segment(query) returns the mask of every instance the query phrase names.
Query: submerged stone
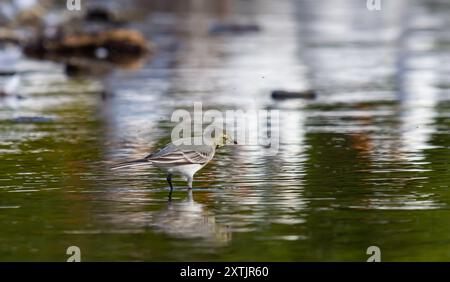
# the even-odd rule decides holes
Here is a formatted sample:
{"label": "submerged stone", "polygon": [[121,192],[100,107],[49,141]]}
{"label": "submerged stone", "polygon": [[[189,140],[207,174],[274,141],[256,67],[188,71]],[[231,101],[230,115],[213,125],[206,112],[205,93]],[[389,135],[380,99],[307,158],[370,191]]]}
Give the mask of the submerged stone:
{"label": "submerged stone", "polygon": [[12,119],[11,121],[15,123],[47,123],[53,121],[53,119],[48,117],[34,116],[22,116]]}
{"label": "submerged stone", "polygon": [[274,90],[272,93],[272,98],[275,99],[314,99],[317,97],[317,93],[313,90],[297,91]]}
{"label": "submerged stone", "polygon": [[210,35],[229,34],[238,34],[254,32],[259,32],[261,29],[259,25],[253,24],[230,23],[229,23],[219,23],[212,25],[209,30]]}

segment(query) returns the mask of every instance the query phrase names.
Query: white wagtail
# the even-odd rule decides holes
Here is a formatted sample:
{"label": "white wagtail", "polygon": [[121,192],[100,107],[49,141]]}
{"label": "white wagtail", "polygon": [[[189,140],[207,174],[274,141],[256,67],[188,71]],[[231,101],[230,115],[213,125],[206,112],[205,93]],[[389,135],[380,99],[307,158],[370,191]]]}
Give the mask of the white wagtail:
{"label": "white wagtail", "polygon": [[173,189],[172,182],[172,175],[182,175],[188,183],[188,188],[192,190],[192,185],[194,174],[206,165],[214,156],[216,149],[225,145],[233,143],[237,145],[237,141],[232,141],[225,133],[211,140],[212,139],[205,137],[182,138],[170,143],[158,150],[141,159],[120,163],[111,168],[114,169],[151,164],[167,172],[167,180],[170,186],[171,193]]}

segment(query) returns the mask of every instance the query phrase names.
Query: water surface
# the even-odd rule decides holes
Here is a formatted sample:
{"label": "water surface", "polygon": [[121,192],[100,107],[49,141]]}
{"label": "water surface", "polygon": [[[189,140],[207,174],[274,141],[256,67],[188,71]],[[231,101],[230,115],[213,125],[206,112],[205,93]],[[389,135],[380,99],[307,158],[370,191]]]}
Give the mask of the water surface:
{"label": "water surface", "polygon": [[[73,245],[80,247],[83,261],[195,261],[365,261],[367,247],[380,246],[384,261],[450,261],[450,133],[450,93],[449,88],[450,60],[450,5],[444,1],[383,1],[382,12],[368,12],[363,1],[226,1],[214,9],[188,4],[183,10],[156,6],[132,25],[146,34],[157,51],[141,69],[132,71],[118,70],[103,78],[67,78],[59,64],[27,60],[15,48],[0,49],[0,69],[15,69],[21,73],[21,97],[9,96],[0,99],[0,260],[64,261],[66,248]],[[175,109],[193,110],[193,102],[202,102],[205,109],[276,109],[280,111],[280,145],[278,155],[264,155],[260,146],[234,146],[221,149],[214,160],[196,176],[192,193],[186,190],[184,181],[177,180],[172,202],[167,201],[168,192],[164,174],[153,168],[136,168],[111,172],[109,165],[116,162],[141,157],[169,141],[172,126],[171,115]],[[262,30],[256,33],[211,35],[207,29],[221,18],[259,24]],[[320,93],[316,100],[273,101],[269,91],[280,89],[315,89]],[[105,99],[98,92],[104,82],[113,94]]]}

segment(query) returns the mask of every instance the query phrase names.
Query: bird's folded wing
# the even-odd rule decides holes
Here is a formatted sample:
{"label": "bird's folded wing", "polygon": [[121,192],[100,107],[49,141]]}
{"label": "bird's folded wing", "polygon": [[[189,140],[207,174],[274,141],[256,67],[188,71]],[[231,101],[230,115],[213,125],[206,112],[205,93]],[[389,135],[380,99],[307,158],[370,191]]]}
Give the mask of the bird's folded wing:
{"label": "bird's folded wing", "polygon": [[193,150],[175,150],[173,151],[169,151],[164,154],[158,154],[154,156],[149,156],[149,160],[153,162],[161,163],[178,165],[189,164],[203,164],[209,161],[209,155]]}
{"label": "bird's folded wing", "polygon": [[209,155],[203,152],[193,151],[182,151],[182,152],[186,159],[188,159],[190,162],[198,164],[203,164],[208,162],[209,160]]}

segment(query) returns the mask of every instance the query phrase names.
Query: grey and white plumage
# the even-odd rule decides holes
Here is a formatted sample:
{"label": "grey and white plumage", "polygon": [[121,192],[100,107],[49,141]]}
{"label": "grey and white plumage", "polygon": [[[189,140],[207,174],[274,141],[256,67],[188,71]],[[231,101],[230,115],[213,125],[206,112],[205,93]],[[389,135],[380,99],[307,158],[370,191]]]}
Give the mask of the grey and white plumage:
{"label": "grey and white plumage", "polygon": [[195,173],[205,166],[214,156],[217,148],[232,142],[237,145],[237,142],[231,140],[227,135],[221,135],[221,136],[212,140],[200,137],[180,139],[170,143],[158,150],[141,159],[131,161],[117,164],[111,169],[118,169],[128,167],[144,165],[153,165],[163,170],[167,173],[167,180],[170,186],[170,191],[174,190],[171,181],[173,175],[182,175],[188,183],[188,188],[192,190],[192,184]]}

